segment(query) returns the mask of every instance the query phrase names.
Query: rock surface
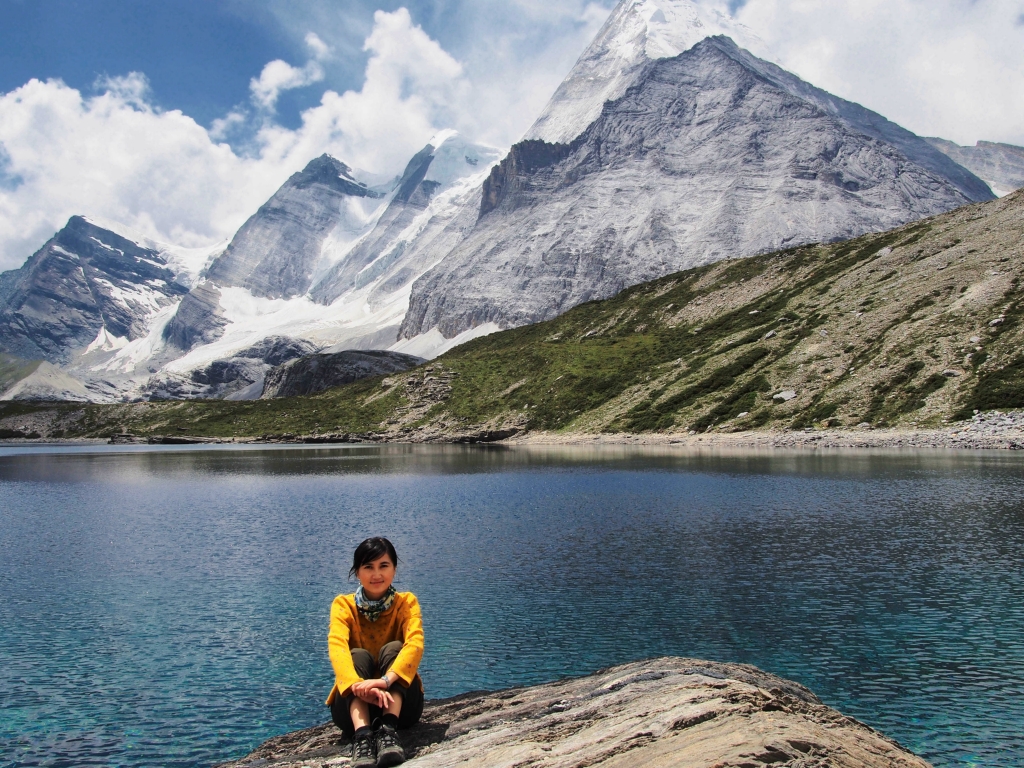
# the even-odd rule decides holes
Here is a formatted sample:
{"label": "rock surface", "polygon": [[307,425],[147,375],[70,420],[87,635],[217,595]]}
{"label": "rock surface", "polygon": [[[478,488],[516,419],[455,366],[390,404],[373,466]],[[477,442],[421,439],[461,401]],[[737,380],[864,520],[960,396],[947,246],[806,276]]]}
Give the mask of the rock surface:
{"label": "rock surface", "polygon": [[[826,706],[806,688],[748,666],[678,658],[662,658],[610,668],[587,677],[492,693],[469,694],[427,704],[420,725],[401,734],[413,768],[452,766],[580,768],[597,765],[609,768],[632,766],[664,767],[751,768],[770,764],[795,768],[926,768],[929,764],[869,727]],[[221,764],[220,768],[254,768],[273,765],[278,768],[322,768],[349,765],[348,743],[333,725],[324,725],[272,739],[241,760]]]}
{"label": "rock surface", "polygon": [[[366,300],[373,306],[380,306],[388,302],[393,295],[405,289],[453,245],[449,238],[458,239],[461,227],[450,227],[453,208],[459,207],[462,195],[467,191],[478,191],[481,177],[500,156],[499,150],[469,142],[458,134],[438,136],[411,159],[384,210],[372,228],[320,278],[310,292],[311,299],[322,304],[331,304],[344,295],[373,286]],[[472,213],[467,226],[474,222],[478,196],[466,204]],[[441,230],[448,230],[446,236],[434,242]],[[464,180],[475,179],[466,190]]]}
{"label": "rock surface", "polygon": [[93,397],[82,382],[66,373],[58,367],[46,361],[42,361],[35,369],[0,395],[0,401],[49,402],[90,402]]}
{"label": "rock surface", "polygon": [[270,370],[266,375],[261,398],[289,397],[314,394],[333,387],[373,376],[404,372],[425,362],[422,358],[389,351],[373,350],[347,350],[342,352],[314,354],[289,361]]}
{"label": "rock surface", "polygon": [[313,354],[318,350],[317,345],[304,340],[277,336],[270,336],[228,358],[215,360],[206,365],[184,372],[165,371],[151,377],[141,392],[150,400],[228,399],[248,400],[257,399],[263,390],[264,380],[269,371],[292,360]]}

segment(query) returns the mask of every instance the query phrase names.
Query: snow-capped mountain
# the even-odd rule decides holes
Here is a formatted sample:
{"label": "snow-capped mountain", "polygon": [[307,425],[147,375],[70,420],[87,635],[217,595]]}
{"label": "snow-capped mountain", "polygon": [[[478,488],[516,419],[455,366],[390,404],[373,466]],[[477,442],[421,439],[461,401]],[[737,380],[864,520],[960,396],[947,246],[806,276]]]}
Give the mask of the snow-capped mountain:
{"label": "snow-capped mountain", "polygon": [[973,147],[960,145],[944,139],[931,137],[925,140],[960,165],[968,169],[988,184],[994,193],[1002,197],[1024,186],[1024,147],[1003,143],[980,141]]}
{"label": "snow-capped mountain", "polygon": [[[217,381],[217,390],[204,389],[210,365],[223,369],[228,361],[253,359],[248,352],[269,337],[301,338],[324,350],[379,349],[395,346],[413,282],[443,257],[476,222],[480,186],[502,151],[469,142],[452,130],[439,135],[411,160],[402,176],[387,185],[373,187],[359,180],[359,173],[325,154],[292,177],[246,224],[185,298],[154,341],[154,349],[178,349],[174,359],[160,361],[161,376],[149,390],[169,395],[202,396],[237,390],[230,382]],[[450,343],[435,333],[427,339],[405,344],[411,354],[435,354]],[[107,371],[137,367],[141,361],[123,355],[106,363]],[[232,364],[242,380],[253,377],[253,364]]]}
{"label": "snow-capped mountain", "polygon": [[[610,296],[630,285],[688,267],[816,241],[829,241],[881,230],[994,196],[985,184],[922,139],[858,105],[838,99],[738,47],[730,38],[708,37],[678,56],[647,61],[620,98],[605,103],[598,118],[568,144],[529,140],[517,144],[484,183],[478,224],[452,252],[414,285],[401,337],[413,337],[433,329],[450,338],[487,322],[506,328],[551,318],[583,301]],[[624,23],[633,18],[619,11],[661,4],[679,9],[682,0],[627,1],[612,16]],[[617,30],[606,27],[598,41],[616,38]],[[590,51],[580,61],[592,69],[595,59]],[[557,116],[561,107],[556,102],[545,114]]]}
{"label": "snow-capped mountain", "polygon": [[351,169],[339,160],[325,154],[309,162],[303,170],[292,175],[285,183],[238,231],[222,255],[213,262],[206,274],[206,278],[221,287],[240,287],[248,289],[253,296],[272,299],[287,298],[304,295],[308,291],[321,256],[321,249],[325,239],[332,234],[359,235],[383,195],[355,178]]}

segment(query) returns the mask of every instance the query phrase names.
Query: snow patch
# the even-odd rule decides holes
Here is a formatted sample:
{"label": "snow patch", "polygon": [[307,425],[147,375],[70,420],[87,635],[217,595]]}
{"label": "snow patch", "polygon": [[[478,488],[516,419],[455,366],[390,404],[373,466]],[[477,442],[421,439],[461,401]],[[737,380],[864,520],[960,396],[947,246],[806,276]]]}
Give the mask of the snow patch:
{"label": "snow patch", "polygon": [[112,358],[102,363],[92,366],[90,370],[94,372],[112,372],[131,373],[135,371],[138,366],[152,359],[165,349],[165,342],[163,336],[164,330],[176,313],[180,303],[180,299],[161,309],[150,318],[149,330],[146,336],[129,342],[116,352]]}
{"label": "snow patch", "polygon": [[400,340],[387,349],[391,351],[413,355],[427,359],[433,359],[464,343],[502,330],[498,325],[492,322],[488,322],[476,327],[469,329],[450,339],[445,338],[436,327],[413,338]]}
{"label": "snow patch", "polygon": [[141,308],[148,310],[150,314],[158,312],[162,305],[163,294],[153,290],[148,290],[141,286],[135,289],[126,285],[116,286],[111,282],[103,278],[95,277],[94,281],[102,286],[113,301],[130,311],[134,312]]}
{"label": "snow patch", "polygon": [[116,252],[122,256],[124,256],[124,251],[120,249],[115,248],[103,242],[96,237],[90,236],[89,239],[93,241],[103,248],[112,252]]}
{"label": "snow patch", "polygon": [[126,346],[129,342],[128,338],[111,335],[105,327],[101,327],[94,341],[89,344],[84,351],[84,355],[94,352],[107,352],[119,350]]}
{"label": "snow patch", "polygon": [[58,245],[55,244],[51,246],[52,250],[63,255],[67,256],[71,258],[78,259],[78,255],[71,252]]}

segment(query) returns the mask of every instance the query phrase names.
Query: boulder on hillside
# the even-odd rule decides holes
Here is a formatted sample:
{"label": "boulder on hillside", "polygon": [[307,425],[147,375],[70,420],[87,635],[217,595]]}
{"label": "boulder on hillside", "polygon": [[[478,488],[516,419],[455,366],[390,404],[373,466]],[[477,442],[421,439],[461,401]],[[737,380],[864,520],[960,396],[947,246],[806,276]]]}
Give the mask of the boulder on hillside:
{"label": "boulder on hillside", "polygon": [[340,352],[316,354],[292,360],[270,370],[266,376],[261,398],[287,397],[312,394],[368,377],[403,372],[424,363],[424,359],[410,355],[382,350],[349,350]]}
{"label": "boulder on hillside", "polygon": [[[412,768],[544,766],[548,768],[564,768],[599,765],[603,768],[663,768],[777,765],[840,768],[928,768],[929,764],[873,729],[822,704],[812,692],[802,686],[749,666],[678,658],[660,658],[611,668],[586,677],[491,693],[473,693],[427,703],[420,724],[400,735]],[[245,768],[272,764],[276,768],[321,768],[348,764],[349,743],[332,723],[272,739],[241,760],[221,764],[218,768]]]}

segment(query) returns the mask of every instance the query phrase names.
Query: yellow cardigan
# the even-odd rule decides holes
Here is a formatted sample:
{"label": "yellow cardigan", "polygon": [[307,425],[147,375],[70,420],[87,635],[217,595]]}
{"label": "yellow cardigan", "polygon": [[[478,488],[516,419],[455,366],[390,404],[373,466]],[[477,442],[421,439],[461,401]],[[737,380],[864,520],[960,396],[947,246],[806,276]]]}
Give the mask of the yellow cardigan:
{"label": "yellow cardigan", "polygon": [[338,595],[332,603],[328,646],[330,659],[335,673],[335,683],[326,702],[329,706],[337,695],[346,695],[353,684],[363,680],[355,670],[351,654],[351,648],[363,648],[376,658],[381,648],[388,643],[398,640],[403,641],[403,646],[390,670],[409,686],[416,680],[422,689],[422,683],[418,678],[417,669],[423,654],[424,642],[421,614],[417,598],[410,592],[397,592],[390,608],[373,623],[360,615],[356,607],[354,594]]}

